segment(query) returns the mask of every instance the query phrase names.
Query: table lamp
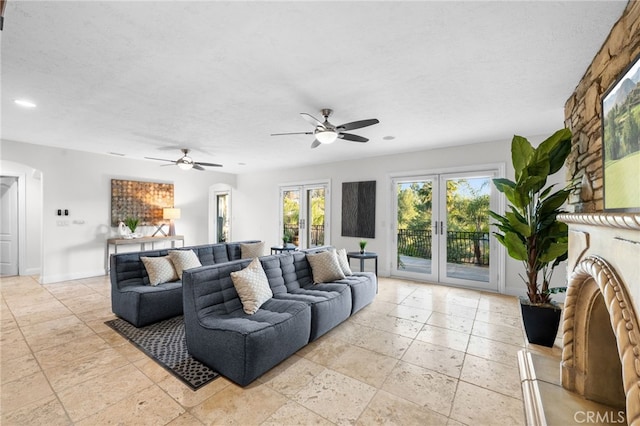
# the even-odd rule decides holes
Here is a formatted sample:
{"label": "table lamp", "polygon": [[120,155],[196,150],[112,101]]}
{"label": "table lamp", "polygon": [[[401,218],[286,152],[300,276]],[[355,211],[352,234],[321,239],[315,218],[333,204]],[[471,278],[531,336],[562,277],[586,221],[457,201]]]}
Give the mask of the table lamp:
{"label": "table lamp", "polygon": [[170,220],[169,231],[169,236],[175,236],[175,230],[174,219],[180,219],[181,215],[181,210],[178,208],[163,208],[163,219],[167,219]]}

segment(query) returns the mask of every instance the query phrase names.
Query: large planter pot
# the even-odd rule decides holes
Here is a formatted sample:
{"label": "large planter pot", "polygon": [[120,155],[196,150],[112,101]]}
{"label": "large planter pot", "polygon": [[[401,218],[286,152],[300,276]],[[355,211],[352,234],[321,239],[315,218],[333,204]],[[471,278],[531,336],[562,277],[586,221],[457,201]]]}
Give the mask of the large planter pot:
{"label": "large planter pot", "polygon": [[549,347],[553,346],[556,338],[561,316],[561,307],[554,305],[531,305],[527,299],[521,299],[520,303],[523,321],[528,340],[531,343]]}

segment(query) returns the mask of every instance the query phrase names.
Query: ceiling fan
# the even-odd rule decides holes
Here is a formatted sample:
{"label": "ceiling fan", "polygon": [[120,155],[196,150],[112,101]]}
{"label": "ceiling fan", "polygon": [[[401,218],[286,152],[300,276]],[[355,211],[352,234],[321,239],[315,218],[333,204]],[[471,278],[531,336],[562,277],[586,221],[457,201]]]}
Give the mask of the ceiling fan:
{"label": "ceiling fan", "polygon": [[158,158],[146,157],[144,158],[152,160],[164,161],[172,163],[176,165],[183,170],[188,170],[192,168],[201,171],[207,170],[202,166],[215,167],[222,167],[222,165],[218,164],[203,162],[195,162],[192,158],[187,155],[191,150],[185,148],[181,150],[184,155],[177,160],[171,160]]}
{"label": "ceiling fan", "polygon": [[324,118],[324,123],[309,114],[301,112],[301,116],[315,127],[314,132],[301,132],[279,133],[271,134],[271,136],[304,134],[307,135],[314,135],[315,139],[311,145],[311,148],[315,148],[323,144],[330,144],[334,142],[338,139],[343,139],[348,141],[366,143],[369,139],[349,133],[342,132],[361,128],[373,125],[379,123],[379,119],[370,119],[351,122],[336,126],[330,123],[328,120],[334,110],[328,109],[322,109],[321,113]]}

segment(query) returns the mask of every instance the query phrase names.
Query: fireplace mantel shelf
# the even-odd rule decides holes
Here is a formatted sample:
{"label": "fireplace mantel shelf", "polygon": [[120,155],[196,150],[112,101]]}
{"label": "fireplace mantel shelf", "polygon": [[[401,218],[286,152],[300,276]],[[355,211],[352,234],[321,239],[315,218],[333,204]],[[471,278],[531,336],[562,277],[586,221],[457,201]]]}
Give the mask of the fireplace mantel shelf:
{"label": "fireplace mantel shelf", "polygon": [[599,212],[595,213],[566,213],[558,216],[558,220],[570,224],[579,224],[610,227],[615,228],[636,230],[640,230],[640,213],[610,213]]}

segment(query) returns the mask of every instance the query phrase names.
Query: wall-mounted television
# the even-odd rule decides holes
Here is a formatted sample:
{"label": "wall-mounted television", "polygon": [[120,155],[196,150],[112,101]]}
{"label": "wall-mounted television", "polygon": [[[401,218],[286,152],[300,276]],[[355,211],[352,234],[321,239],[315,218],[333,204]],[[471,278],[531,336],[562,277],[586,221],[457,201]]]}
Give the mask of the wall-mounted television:
{"label": "wall-mounted television", "polygon": [[627,68],[607,92],[602,96],[602,132],[603,184],[604,210],[614,212],[640,212],[640,55]]}

